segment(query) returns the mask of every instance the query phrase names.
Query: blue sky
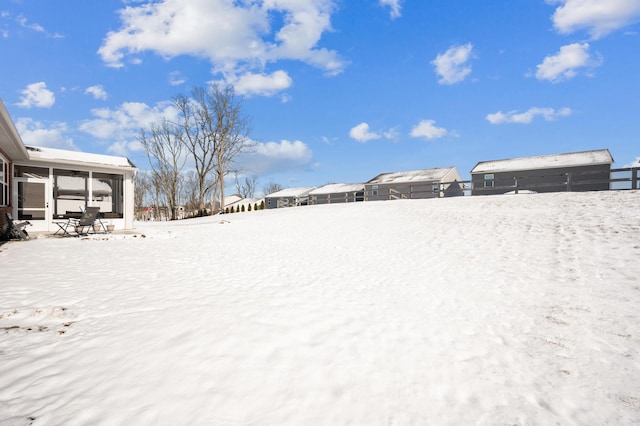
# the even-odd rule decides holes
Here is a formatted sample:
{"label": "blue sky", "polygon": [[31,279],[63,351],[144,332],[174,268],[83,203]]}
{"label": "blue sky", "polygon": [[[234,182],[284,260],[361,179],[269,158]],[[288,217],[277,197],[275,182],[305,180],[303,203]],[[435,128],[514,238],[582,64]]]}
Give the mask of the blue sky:
{"label": "blue sky", "polygon": [[230,83],[244,96],[244,110],[252,119],[251,138],[257,143],[252,154],[244,157],[238,167],[258,175],[262,184],[272,180],[286,187],[362,182],[384,172],[456,166],[465,179],[478,161],[608,148],[619,167],[638,163],[640,157],[639,128],[640,96],[640,0],[510,0],[475,2],[464,0],[250,0],[62,1],[40,0],[3,0],[0,4],[0,94],[26,144],[126,156],[143,170],[148,164],[137,138],[141,127],[172,113],[171,97],[189,93],[192,87],[216,81]]}

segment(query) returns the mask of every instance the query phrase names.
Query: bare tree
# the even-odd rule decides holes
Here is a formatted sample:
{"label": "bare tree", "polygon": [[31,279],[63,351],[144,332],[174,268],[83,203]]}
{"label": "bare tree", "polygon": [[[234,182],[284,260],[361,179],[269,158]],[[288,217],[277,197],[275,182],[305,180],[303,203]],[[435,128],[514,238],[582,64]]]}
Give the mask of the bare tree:
{"label": "bare tree", "polygon": [[140,141],[145,149],[151,168],[151,180],[155,188],[157,209],[160,208],[160,199],[162,195],[170,212],[171,221],[176,218],[176,208],[178,204],[179,190],[181,175],[181,170],[185,162],[183,137],[181,128],[164,120],[160,124],[152,123],[149,128],[141,131]]}
{"label": "bare tree", "polygon": [[[186,146],[193,158],[198,186],[198,208],[202,215],[205,211],[205,199],[213,189],[213,200],[224,199],[224,177],[231,172],[231,165],[236,156],[250,145],[248,137],[249,131],[249,120],[242,112],[242,97],[237,97],[232,86],[226,86],[222,87],[216,84],[211,86],[207,89],[200,87],[193,88],[191,99],[183,95],[175,96],[174,101],[181,114],[181,122],[184,132]],[[214,179],[208,179],[212,174]],[[216,209],[213,205],[212,212]]]}
{"label": "bare tree", "polygon": [[236,189],[238,194],[243,198],[254,198],[255,192],[256,192],[258,179],[256,175],[246,176],[243,180],[239,180],[237,172],[235,176]]}
{"label": "bare tree", "polygon": [[264,196],[268,196],[268,195],[279,191],[285,188],[281,185],[272,181],[271,180],[268,184],[264,185],[262,189],[263,193]]}

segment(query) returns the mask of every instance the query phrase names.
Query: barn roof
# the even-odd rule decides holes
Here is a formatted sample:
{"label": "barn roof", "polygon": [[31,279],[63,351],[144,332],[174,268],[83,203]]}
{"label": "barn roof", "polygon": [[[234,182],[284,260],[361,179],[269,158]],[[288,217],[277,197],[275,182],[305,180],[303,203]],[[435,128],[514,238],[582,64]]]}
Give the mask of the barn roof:
{"label": "barn roof", "polygon": [[356,184],[329,184],[313,190],[308,195],[320,195],[329,194],[344,193],[362,191],[364,190],[364,184],[360,183]]}
{"label": "barn roof", "polygon": [[316,188],[314,187],[303,187],[299,188],[288,188],[268,195],[264,198],[292,197],[297,197],[307,195]]}
{"label": "barn roof", "polygon": [[368,181],[367,184],[403,183],[420,182],[429,181],[427,182],[439,181],[446,177],[450,172],[455,171],[455,167],[448,167],[446,168],[438,168],[399,172],[381,174]]}
{"label": "barn roof", "polygon": [[614,161],[608,149],[579,152],[536,156],[480,162],[471,170],[471,174],[481,173],[502,172],[525,170],[531,170],[595,165],[608,164],[612,164]]}

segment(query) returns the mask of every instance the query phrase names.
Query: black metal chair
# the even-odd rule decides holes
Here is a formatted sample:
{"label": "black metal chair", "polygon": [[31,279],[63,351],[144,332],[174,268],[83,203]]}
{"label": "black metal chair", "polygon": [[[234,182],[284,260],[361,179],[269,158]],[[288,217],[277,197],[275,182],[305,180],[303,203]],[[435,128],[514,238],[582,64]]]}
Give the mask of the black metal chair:
{"label": "black metal chair", "polygon": [[61,231],[63,236],[72,236],[87,235],[93,228],[93,226],[97,219],[100,208],[98,207],[86,207],[85,212],[84,210],[79,218],[71,217],[63,222],[54,222],[59,228],[53,235],[58,235]]}

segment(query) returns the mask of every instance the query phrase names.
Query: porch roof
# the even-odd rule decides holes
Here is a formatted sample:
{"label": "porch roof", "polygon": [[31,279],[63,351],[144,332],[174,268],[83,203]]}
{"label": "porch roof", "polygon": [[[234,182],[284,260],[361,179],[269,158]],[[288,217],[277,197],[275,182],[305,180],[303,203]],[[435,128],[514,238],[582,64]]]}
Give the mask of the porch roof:
{"label": "porch roof", "polygon": [[98,154],[41,147],[27,147],[28,153],[28,160],[36,162],[45,162],[72,165],[99,166],[104,168],[117,169],[136,169],[135,165],[126,158],[122,157]]}

